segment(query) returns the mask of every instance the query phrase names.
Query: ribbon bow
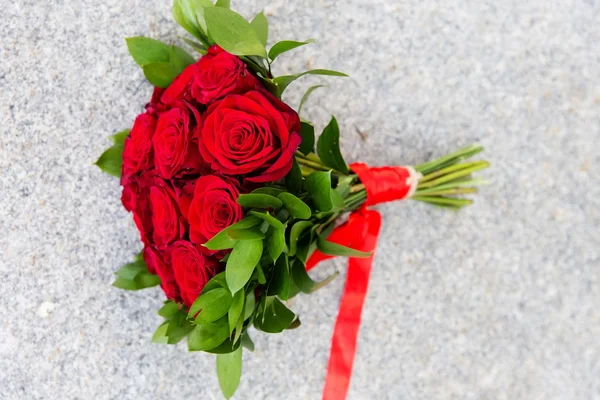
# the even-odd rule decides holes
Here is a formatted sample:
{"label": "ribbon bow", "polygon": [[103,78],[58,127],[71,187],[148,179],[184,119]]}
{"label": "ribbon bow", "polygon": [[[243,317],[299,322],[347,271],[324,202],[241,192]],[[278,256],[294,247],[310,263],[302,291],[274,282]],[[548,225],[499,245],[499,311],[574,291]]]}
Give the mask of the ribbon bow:
{"label": "ribbon bow", "polygon": [[[349,387],[362,311],[366,296],[375,250],[379,236],[381,221],[380,213],[366,207],[385,202],[405,199],[413,195],[416,190],[420,174],[411,167],[377,167],[371,168],[362,163],[351,164],[351,169],[356,173],[365,187],[367,198],[364,205],[350,215],[348,221],[335,229],[329,237],[329,241],[366,252],[373,252],[369,258],[350,258],[344,291],[334,329],[323,396],[324,400],[345,399]],[[332,257],[317,251],[307,260],[306,270],[314,268],[318,263]]]}

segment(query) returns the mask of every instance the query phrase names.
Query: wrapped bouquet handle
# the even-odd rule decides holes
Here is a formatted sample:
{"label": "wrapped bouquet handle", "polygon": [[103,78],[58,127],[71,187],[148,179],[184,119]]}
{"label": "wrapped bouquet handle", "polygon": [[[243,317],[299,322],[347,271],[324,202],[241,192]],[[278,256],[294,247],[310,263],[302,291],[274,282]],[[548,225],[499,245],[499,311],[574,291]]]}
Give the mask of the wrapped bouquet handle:
{"label": "wrapped bouquet handle", "polygon": [[[152,337],[152,342],[172,345],[186,339],[189,351],[216,354],[217,377],[224,396],[230,399],[241,380],[243,351],[253,351],[252,330],[275,334],[300,326],[300,317],[288,308],[287,300],[300,293],[310,294],[329,283],[336,275],[317,283],[306,273],[320,261],[333,256],[350,256],[348,275],[334,332],[324,399],[344,399],[348,390],[360,321],[382,219],[381,215],[368,207],[384,202],[411,199],[456,210],[472,202],[456,196],[475,193],[480,181],[471,178],[471,174],[488,166],[486,161],[462,162],[483,150],[472,145],[434,161],[412,167],[370,167],[359,162],[348,167],[339,149],[340,129],[334,117],[316,140],[315,126],[298,115],[316,85],[308,89],[296,111],[282,101],[282,94],[291,83],[305,75],[347,77],[344,73],[319,68],[290,75],[275,76],[273,67],[279,55],[315,41],[281,41],[266,49],[269,28],[266,16],[261,12],[249,22],[230,9],[230,0],[202,1],[174,0],[173,18],[195,38],[183,41],[201,56],[193,56],[181,47],[145,37],[127,38],[127,46],[132,56],[154,88],[150,101],[131,127],[112,136],[112,145],[95,163],[104,171],[121,179],[123,207],[132,214],[144,248],[139,255],[117,271],[113,286],[127,290],[138,290],[160,285],[167,299],[158,314],[164,319]],[[350,212],[348,222],[336,228],[336,221]]]}

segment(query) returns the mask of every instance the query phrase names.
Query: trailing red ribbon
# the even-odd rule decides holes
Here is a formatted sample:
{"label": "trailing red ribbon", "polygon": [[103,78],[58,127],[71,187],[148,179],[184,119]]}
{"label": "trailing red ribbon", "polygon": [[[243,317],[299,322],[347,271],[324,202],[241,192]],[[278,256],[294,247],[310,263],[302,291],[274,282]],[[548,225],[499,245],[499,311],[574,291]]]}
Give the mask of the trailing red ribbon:
{"label": "trailing red ribbon", "polygon": [[[332,400],[345,399],[349,388],[353,363],[361,320],[361,315],[367,292],[372,265],[381,225],[381,215],[376,210],[368,210],[366,207],[384,202],[404,199],[412,195],[417,184],[418,174],[410,167],[378,167],[370,168],[366,164],[356,163],[350,167],[359,177],[367,193],[367,199],[363,207],[352,213],[346,223],[336,228],[328,238],[329,241],[362,251],[373,252],[369,258],[350,258],[345,286],[333,334],[327,373],[323,395],[323,400]],[[333,257],[316,251],[307,262],[306,269],[310,270],[320,262]]]}

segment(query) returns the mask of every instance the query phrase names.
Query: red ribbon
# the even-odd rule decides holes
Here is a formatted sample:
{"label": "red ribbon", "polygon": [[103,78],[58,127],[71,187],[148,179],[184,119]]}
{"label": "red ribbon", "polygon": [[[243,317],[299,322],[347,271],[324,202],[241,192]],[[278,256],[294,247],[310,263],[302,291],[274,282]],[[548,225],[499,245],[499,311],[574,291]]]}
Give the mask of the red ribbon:
{"label": "red ribbon", "polygon": [[[373,252],[369,258],[350,258],[344,291],[334,329],[323,396],[323,400],[332,400],[345,399],[349,388],[362,312],[367,292],[370,274],[381,225],[381,215],[376,210],[368,210],[366,207],[384,202],[404,199],[410,194],[413,176],[411,167],[382,167],[370,168],[366,164],[356,163],[350,167],[359,177],[367,193],[367,199],[363,207],[352,213],[346,223],[336,228],[328,238],[329,241],[362,251]],[[314,268],[318,263],[332,257],[317,251],[307,260],[306,270]]]}

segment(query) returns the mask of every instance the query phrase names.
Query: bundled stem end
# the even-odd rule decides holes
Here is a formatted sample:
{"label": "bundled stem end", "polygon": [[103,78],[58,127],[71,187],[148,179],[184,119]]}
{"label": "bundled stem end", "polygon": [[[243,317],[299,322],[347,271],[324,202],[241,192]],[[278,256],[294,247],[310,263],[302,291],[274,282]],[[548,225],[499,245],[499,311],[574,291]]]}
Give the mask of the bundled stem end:
{"label": "bundled stem end", "polygon": [[438,159],[416,166],[415,169],[424,175],[419,182],[417,190],[411,199],[421,201],[437,206],[456,209],[472,204],[473,200],[455,197],[460,195],[477,193],[476,186],[488,183],[484,180],[473,179],[472,173],[488,168],[490,164],[486,161],[464,161],[483,151],[483,147],[471,145]]}

